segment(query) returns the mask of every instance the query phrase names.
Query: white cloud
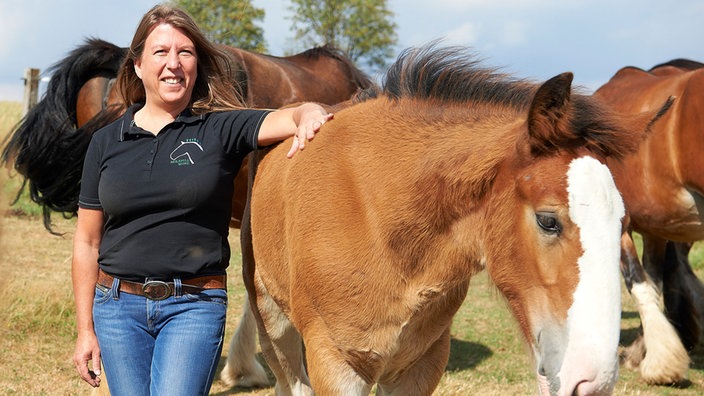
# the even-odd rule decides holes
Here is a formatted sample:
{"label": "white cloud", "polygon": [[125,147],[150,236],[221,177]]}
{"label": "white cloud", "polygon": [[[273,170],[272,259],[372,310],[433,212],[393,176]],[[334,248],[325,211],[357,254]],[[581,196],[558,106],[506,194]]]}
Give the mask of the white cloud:
{"label": "white cloud", "polygon": [[509,46],[514,46],[523,44],[527,42],[528,34],[528,24],[522,21],[514,20],[504,22],[499,33],[499,39],[502,44]]}
{"label": "white cloud", "polygon": [[455,44],[472,46],[478,41],[480,34],[481,28],[480,24],[472,23],[470,22],[466,22],[445,34],[445,39],[448,44]]}

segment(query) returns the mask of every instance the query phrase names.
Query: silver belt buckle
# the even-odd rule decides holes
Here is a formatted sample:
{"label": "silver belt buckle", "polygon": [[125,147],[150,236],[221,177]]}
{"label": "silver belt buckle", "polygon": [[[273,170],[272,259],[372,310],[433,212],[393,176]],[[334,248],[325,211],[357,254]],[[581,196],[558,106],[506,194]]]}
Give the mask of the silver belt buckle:
{"label": "silver belt buckle", "polygon": [[160,301],[165,299],[169,297],[172,293],[171,286],[167,283],[162,281],[155,280],[144,283],[142,287],[143,292],[146,297],[152,300]]}

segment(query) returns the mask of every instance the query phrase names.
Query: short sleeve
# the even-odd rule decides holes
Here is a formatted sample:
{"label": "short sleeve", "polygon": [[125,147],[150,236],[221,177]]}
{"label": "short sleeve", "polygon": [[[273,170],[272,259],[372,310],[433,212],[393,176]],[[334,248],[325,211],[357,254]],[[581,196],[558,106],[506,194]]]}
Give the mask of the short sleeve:
{"label": "short sleeve", "polygon": [[263,110],[247,109],[245,110],[237,110],[220,113],[215,113],[219,119],[218,123],[222,122],[222,125],[217,128],[222,135],[223,149],[228,156],[242,157],[254,150],[258,148],[258,138],[259,130],[265,118],[272,110]]}
{"label": "short sleeve", "polygon": [[84,161],[81,182],[78,204],[79,208],[94,209],[102,209],[98,193],[100,176],[100,160],[99,145],[95,139],[96,135],[94,134],[88,147]]}

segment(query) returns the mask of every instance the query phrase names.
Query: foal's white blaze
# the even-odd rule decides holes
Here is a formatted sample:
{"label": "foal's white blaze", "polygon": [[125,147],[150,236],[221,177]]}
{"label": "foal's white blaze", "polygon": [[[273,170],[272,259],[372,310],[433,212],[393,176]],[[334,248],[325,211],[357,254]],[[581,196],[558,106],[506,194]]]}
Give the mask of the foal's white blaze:
{"label": "foal's white blaze", "polygon": [[563,362],[558,375],[561,391],[570,393],[576,388],[578,394],[606,394],[612,391],[618,376],[618,365],[617,352],[620,330],[621,303],[620,270],[620,250],[621,220],[625,213],[624,205],[608,168],[593,157],[582,157],[572,161],[567,175],[570,219],[580,228],[580,238],[584,253],[578,260],[579,272],[579,282],[573,295],[574,299],[567,318],[568,339]]}

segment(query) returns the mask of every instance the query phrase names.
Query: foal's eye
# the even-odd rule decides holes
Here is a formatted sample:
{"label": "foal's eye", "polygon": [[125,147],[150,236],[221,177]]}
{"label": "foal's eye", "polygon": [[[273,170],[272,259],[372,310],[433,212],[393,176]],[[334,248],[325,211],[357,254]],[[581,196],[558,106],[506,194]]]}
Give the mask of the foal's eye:
{"label": "foal's eye", "polygon": [[536,221],[542,230],[549,234],[553,234],[557,235],[561,232],[562,228],[561,224],[553,213],[536,213]]}

